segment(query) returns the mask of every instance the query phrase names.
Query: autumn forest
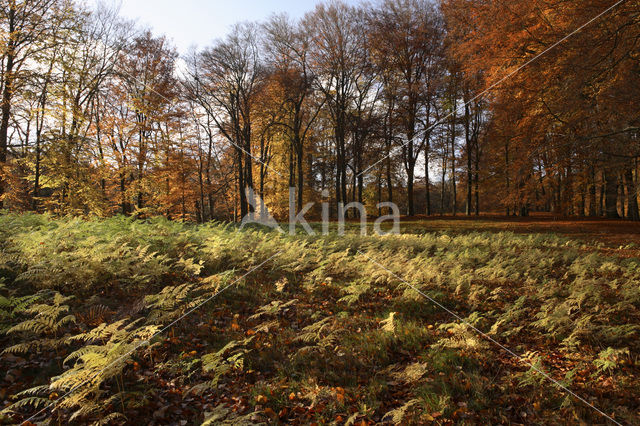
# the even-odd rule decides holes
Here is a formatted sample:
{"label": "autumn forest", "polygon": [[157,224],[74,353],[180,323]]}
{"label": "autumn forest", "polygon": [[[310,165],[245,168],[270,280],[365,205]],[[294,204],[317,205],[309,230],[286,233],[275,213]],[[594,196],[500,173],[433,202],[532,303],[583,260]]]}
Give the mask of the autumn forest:
{"label": "autumn forest", "polygon": [[[270,10],[258,21],[227,22],[228,31],[202,45],[180,50],[173,38],[127,17],[124,4],[139,6],[147,1],[103,2],[72,0],[0,0],[0,424],[43,425],[382,425],[565,424],[640,425],[640,13],[639,0],[307,0],[306,13],[296,14],[289,1],[252,2]],[[142,9],[152,18],[163,8],[197,8],[250,15],[247,2],[184,0]],[[174,36],[188,31],[176,22]]]}
{"label": "autumn forest", "polygon": [[638,219],[638,109],[639,83],[637,3],[625,2],[555,46],[553,45],[613,5],[610,1],[513,2],[506,8],[502,2],[442,1],[387,1],[355,7],[337,2],[321,4],[297,21],[278,14],[263,22],[237,24],[225,38],[181,56],[165,37],[134,26],[105,6],[94,10],[63,0],[32,0],[22,2],[8,1],[1,12],[2,43],[0,155],[3,205],[8,209],[109,216],[115,214],[160,215],[197,221],[239,219],[253,208],[247,201],[247,187],[256,191],[275,214],[282,214],[288,200],[288,187],[296,187],[298,207],[310,201],[361,202],[373,207],[380,201],[396,201],[406,215],[496,211],[524,216],[538,210],[568,216],[602,216]]}

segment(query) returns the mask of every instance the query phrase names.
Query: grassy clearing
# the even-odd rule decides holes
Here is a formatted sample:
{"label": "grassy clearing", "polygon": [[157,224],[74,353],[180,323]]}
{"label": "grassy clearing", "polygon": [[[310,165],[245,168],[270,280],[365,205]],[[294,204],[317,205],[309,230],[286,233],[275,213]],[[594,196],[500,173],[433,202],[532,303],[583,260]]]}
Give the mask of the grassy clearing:
{"label": "grassy clearing", "polygon": [[[526,363],[515,359],[436,306],[381,267],[377,262],[505,345],[620,422],[637,423],[639,386],[640,260],[634,256],[619,257],[602,252],[599,247],[559,235],[503,232],[453,231],[424,232],[417,223],[400,236],[360,236],[355,230],[345,236],[287,236],[259,230],[241,230],[218,224],[196,226],[157,219],[139,222],[123,218],[89,221],[33,215],[0,215],[0,317],[4,352],[1,357],[3,413],[7,422],[22,421],[45,406],[49,409],[33,421],[49,418],[52,423],[166,422],[184,420],[189,424],[316,423],[355,424],[378,422],[389,423],[606,422],[597,412],[556,388]],[[241,277],[240,281],[142,347],[140,343]],[[243,278],[254,266],[266,261],[265,265]],[[89,380],[69,396],[64,393]]]}

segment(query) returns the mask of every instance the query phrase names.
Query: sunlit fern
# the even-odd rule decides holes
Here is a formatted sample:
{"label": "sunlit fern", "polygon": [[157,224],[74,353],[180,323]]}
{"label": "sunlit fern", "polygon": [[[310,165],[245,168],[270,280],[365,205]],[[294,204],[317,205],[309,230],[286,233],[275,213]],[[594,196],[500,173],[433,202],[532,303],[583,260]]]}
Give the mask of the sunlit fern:
{"label": "sunlit fern", "polygon": [[[69,306],[64,304],[73,298],[65,297],[55,291],[46,295],[40,294],[30,298],[23,298],[12,311],[28,318],[14,325],[6,330],[6,334],[14,336],[19,335],[23,341],[5,349],[2,353],[20,353],[37,352],[47,349],[55,349],[65,344],[61,336],[66,327],[75,322],[75,316],[68,314]],[[36,303],[41,301],[50,300],[49,303]]]}
{"label": "sunlit fern", "polygon": [[295,337],[294,341],[303,343],[306,345],[297,350],[294,356],[309,352],[336,349],[340,341],[340,336],[344,330],[336,327],[336,322],[334,317],[330,316],[316,322],[303,328],[299,334]]}
{"label": "sunlit fern", "polygon": [[192,387],[189,391],[199,394],[208,391],[215,390],[221,378],[228,373],[234,370],[242,370],[244,366],[245,357],[251,350],[249,346],[255,337],[251,336],[245,339],[237,341],[231,341],[218,351],[204,355],[201,359],[203,372],[208,375],[211,379],[205,382]]}

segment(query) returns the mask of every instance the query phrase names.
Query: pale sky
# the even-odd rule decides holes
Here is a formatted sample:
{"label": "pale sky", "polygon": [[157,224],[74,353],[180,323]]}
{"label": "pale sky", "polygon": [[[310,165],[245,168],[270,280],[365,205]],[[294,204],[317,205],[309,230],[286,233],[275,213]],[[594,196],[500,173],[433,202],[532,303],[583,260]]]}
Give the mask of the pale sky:
{"label": "pale sky", "polygon": [[[144,27],[149,27],[158,35],[163,34],[173,41],[181,54],[185,53],[191,45],[202,47],[209,45],[214,39],[224,37],[234,23],[245,21],[261,21],[267,18],[272,14],[286,12],[293,17],[302,17],[307,11],[311,11],[320,0],[106,0],[107,4],[113,3],[121,3],[120,14],[124,17],[135,20]],[[95,3],[99,0],[84,0],[91,4]],[[351,4],[357,4],[358,0],[347,0]]]}

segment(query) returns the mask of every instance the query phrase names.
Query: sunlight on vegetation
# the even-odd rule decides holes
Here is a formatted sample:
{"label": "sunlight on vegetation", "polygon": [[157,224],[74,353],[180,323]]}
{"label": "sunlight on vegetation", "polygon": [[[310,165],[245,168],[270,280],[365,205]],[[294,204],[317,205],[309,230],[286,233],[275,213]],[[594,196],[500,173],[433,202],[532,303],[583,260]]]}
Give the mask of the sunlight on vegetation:
{"label": "sunlight on vegetation", "polygon": [[[637,393],[640,290],[640,259],[603,255],[582,242],[551,234],[514,234],[509,232],[419,233],[380,237],[358,235],[290,236],[217,224],[197,226],[160,219],[141,221],[119,217],[104,220],[54,219],[45,215],[4,215],[0,216],[0,279],[3,283],[0,305],[4,349],[0,362],[9,369],[5,381],[10,405],[3,410],[4,418],[19,422],[46,406],[59,421],[121,421],[143,415],[164,419],[163,405],[184,403],[181,416],[199,422],[239,424],[303,418],[307,422],[376,420],[400,424],[449,419],[464,422],[513,419],[552,423],[568,418],[601,422],[597,413],[555,388],[529,365],[513,358],[366,258],[375,260],[511,349],[583,397],[597,401],[599,408],[623,421],[635,418],[637,409],[629,398]],[[155,333],[276,253],[282,253],[161,334]]]}
{"label": "sunlight on vegetation", "polygon": [[245,2],[128,0],[0,0],[0,424],[43,425],[371,425],[640,424],[640,0],[278,0]]}

